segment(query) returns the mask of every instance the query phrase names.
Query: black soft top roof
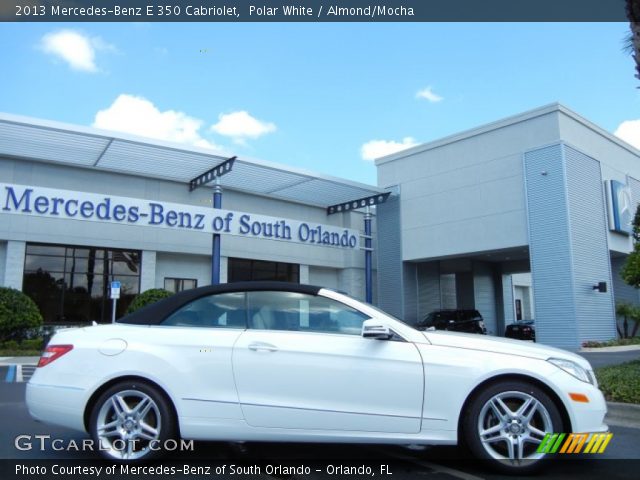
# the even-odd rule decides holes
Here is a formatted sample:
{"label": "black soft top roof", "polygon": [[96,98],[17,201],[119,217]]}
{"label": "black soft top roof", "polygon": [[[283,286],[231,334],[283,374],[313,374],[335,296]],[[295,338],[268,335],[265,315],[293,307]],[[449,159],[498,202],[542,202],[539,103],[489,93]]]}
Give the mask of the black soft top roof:
{"label": "black soft top roof", "polygon": [[187,303],[202,297],[215,294],[250,291],[285,291],[312,295],[316,296],[322,287],[294,283],[267,281],[255,281],[253,282],[240,282],[206,286],[177,293],[167,298],[151,304],[121,318],[115,322],[119,323],[145,325],[155,325],[160,323],[169,315]]}

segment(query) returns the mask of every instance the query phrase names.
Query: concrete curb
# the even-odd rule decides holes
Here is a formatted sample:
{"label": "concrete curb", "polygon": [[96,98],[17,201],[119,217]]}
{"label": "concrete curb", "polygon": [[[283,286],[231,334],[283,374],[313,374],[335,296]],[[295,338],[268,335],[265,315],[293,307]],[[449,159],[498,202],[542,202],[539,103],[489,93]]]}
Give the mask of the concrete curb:
{"label": "concrete curb", "polygon": [[622,346],[601,347],[597,348],[581,348],[578,352],[602,353],[611,352],[616,352],[635,351],[640,350],[640,345],[624,345]]}
{"label": "concrete curb", "polygon": [[640,428],[640,405],[615,402],[607,402],[608,413],[605,418],[605,422],[610,425],[633,428]]}
{"label": "concrete curb", "polygon": [[0,357],[0,366],[7,366],[20,364],[23,365],[37,365],[38,361],[39,361],[39,357],[32,357],[34,356],[29,357],[25,356],[26,357]]}

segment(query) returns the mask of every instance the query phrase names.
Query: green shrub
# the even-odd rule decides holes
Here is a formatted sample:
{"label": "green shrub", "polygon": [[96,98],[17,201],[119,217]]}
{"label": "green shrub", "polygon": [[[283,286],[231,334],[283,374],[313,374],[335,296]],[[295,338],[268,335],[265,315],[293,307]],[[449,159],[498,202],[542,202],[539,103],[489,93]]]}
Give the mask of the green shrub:
{"label": "green shrub", "polygon": [[607,400],[619,402],[632,403],[640,403],[640,359],[618,365],[603,367],[595,370],[599,385]]}
{"label": "green shrub", "polygon": [[41,326],[43,320],[38,308],[31,298],[19,290],[4,287],[0,287],[0,341],[16,340],[20,340],[24,338],[27,331]]}
{"label": "green shrub", "polygon": [[21,349],[26,350],[37,350],[39,351],[43,349],[43,338],[35,338],[31,339],[26,339],[21,342],[20,347]]}
{"label": "green shrub", "polygon": [[131,313],[141,308],[158,301],[168,297],[172,295],[172,293],[166,290],[162,289],[150,289],[136,296],[127,309],[127,313]]}

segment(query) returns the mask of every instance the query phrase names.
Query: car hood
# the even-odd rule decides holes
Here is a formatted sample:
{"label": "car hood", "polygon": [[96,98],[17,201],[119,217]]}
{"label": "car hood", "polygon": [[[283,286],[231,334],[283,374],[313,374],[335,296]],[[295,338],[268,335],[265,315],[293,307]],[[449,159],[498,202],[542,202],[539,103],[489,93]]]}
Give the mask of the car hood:
{"label": "car hood", "polygon": [[474,334],[445,331],[426,331],[422,332],[430,343],[434,345],[448,347],[469,349],[520,356],[544,360],[551,358],[560,358],[570,360],[577,363],[587,369],[592,369],[588,361],[577,354],[560,349],[544,345],[518,340]]}

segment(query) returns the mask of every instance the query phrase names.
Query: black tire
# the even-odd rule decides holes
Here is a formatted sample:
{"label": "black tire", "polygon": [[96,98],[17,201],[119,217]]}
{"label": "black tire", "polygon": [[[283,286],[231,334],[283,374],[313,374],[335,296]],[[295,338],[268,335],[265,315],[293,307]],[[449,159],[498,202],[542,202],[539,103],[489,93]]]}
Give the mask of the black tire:
{"label": "black tire", "polygon": [[89,430],[95,446],[103,457],[113,461],[136,462],[159,458],[165,453],[164,448],[167,441],[178,437],[177,420],[169,400],[155,387],[143,381],[122,381],[111,386],[99,396],[91,412],[89,423]]}
{"label": "black tire", "polygon": [[544,464],[545,454],[535,452],[545,433],[563,432],[562,418],[555,403],[542,389],[526,381],[513,380],[494,383],[481,391],[473,397],[466,411],[462,426],[464,440],[475,457],[486,462],[492,467],[507,473],[516,474],[528,474],[540,468]]}

